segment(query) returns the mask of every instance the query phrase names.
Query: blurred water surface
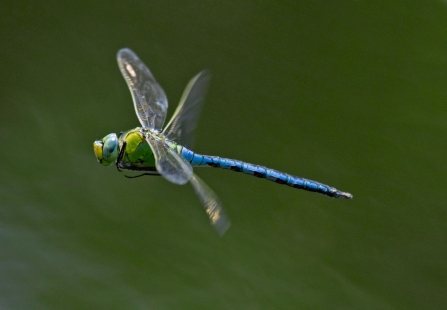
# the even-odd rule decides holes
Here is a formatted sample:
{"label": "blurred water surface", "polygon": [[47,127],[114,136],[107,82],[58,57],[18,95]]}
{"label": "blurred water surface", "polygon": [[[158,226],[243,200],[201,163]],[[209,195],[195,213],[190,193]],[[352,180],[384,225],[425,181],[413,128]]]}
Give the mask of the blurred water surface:
{"label": "blurred water surface", "polygon": [[[440,1],[185,1],[19,1],[0,2],[1,71],[0,78],[0,137],[2,142],[0,178],[0,309],[445,309],[447,305],[447,195],[445,188],[447,181],[447,3]],[[203,68],[211,69],[213,79],[197,131],[196,152],[241,159],[323,182],[354,194],[353,201],[337,200],[219,169],[198,170],[198,174],[215,190],[225,205],[233,227],[220,239],[213,230],[190,186],[175,186],[160,178],[125,179],[116,169],[98,166],[92,150],[92,141],[110,133],[138,126],[129,91],[116,65],[115,54],[121,47],[130,47],[145,61],[168,95],[171,115],[188,80]]]}

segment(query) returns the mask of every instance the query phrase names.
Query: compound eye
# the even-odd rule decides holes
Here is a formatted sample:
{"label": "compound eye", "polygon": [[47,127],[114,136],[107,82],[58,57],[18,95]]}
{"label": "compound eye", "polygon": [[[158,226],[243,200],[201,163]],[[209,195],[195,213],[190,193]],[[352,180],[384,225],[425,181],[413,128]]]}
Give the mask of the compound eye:
{"label": "compound eye", "polygon": [[107,163],[107,164],[103,162],[102,164],[104,165],[108,165],[116,160],[118,156],[119,152],[119,147],[117,135],[113,133],[106,136],[103,140],[102,154],[103,158]]}

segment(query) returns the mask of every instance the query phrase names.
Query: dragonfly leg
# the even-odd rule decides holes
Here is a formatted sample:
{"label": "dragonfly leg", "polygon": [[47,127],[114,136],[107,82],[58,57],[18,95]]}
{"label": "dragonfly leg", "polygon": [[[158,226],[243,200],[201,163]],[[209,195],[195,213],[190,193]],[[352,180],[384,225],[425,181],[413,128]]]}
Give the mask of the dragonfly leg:
{"label": "dragonfly leg", "polygon": [[127,178],[136,178],[144,176],[161,176],[158,174],[145,173],[135,176],[131,176],[123,175]]}
{"label": "dragonfly leg", "polygon": [[116,167],[119,172],[122,172],[119,167],[120,164],[124,156],[124,154],[127,142],[125,141],[124,141],[121,148],[117,159],[115,163],[116,163]]}

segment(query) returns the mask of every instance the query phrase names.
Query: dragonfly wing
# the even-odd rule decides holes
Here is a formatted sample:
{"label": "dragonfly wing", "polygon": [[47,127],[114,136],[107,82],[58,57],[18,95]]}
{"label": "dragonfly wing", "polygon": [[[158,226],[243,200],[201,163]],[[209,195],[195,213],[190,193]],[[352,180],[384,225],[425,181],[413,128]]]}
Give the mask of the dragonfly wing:
{"label": "dragonfly wing", "polygon": [[155,79],[147,67],[132,50],[125,48],[118,51],[117,58],[118,64],[123,76],[127,83],[132,95],[136,113],[141,123],[144,127],[161,131],[163,124],[165,120],[168,106],[167,98],[164,91]]}
{"label": "dragonfly wing", "polygon": [[207,214],[209,218],[211,223],[217,231],[221,236],[227,231],[231,224],[224,212],[221,204],[216,194],[197,176],[194,173],[191,177],[190,182],[204,207]]}
{"label": "dragonfly wing", "polygon": [[165,128],[163,132],[167,138],[189,148],[192,148],[193,138],[193,132],[196,126],[198,117],[202,107],[211,76],[208,70],[204,70],[190,80],[184,91],[179,104],[176,110],[168,124]]}
{"label": "dragonfly wing", "polygon": [[156,161],[156,168],[159,173],[170,182],[181,185],[186,184],[190,179],[193,173],[193,169],[190,163],[184,158],[177,153],[174,149],[170,148],[168,144],[163,140],[158,137],[148,134],[146,139],[152,150]]}

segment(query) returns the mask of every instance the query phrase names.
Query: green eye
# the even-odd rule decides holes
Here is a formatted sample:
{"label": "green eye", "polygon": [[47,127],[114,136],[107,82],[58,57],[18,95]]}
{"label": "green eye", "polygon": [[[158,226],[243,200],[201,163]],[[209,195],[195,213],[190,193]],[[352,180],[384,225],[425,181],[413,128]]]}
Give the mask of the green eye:
{"label": "green eye", "polygon": [[117,159],[119,151],[118,143],[118,139],[116,134],[113,133],[106,136],[101,140],[96,140],[93,145],[94,147],[94,152],[97,159],[100,164],[107,166],[114,162]]}

